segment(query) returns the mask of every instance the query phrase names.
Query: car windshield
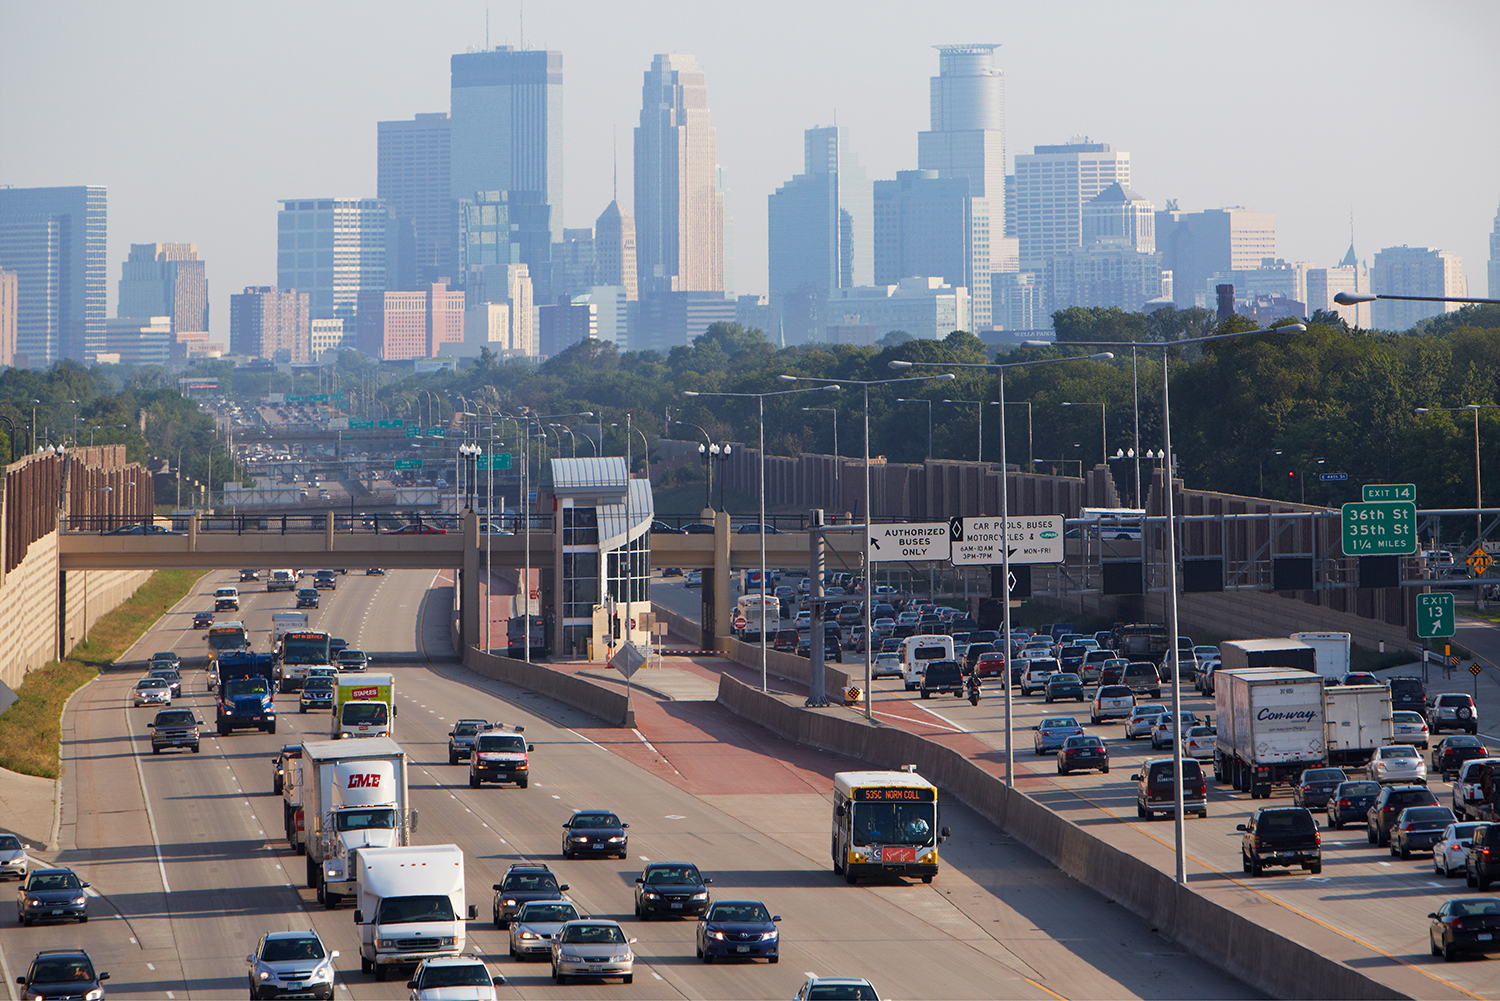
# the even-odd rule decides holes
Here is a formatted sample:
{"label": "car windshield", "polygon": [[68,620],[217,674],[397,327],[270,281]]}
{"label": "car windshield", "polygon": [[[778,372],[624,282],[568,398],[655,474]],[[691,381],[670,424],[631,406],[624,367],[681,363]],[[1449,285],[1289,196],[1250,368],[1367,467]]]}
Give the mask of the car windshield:
{"label": "car windshield", "polygon": [[188,726],[194,725],[194,717],[191,711],[183,711],[174,710],[159,713],[153,724],[159,727]]}
{"label": "car windshield", "polygon": [[1443,828],[1454,820],[1451,812],[1446,806],[1413,808],[1407,811],[1407,818],[1411,821],[1421,823],[1426,826],[1435,824]]}
{"label": "car windshield", "polygon": [[454,735],[459,736],[465,736],[474,735],[483,727],[488,725],[484,723],[460,722],[455,725],[454,731]]}
{"label": "car windshield", "polygon": [[238,679],[227,682],[224,686],[224,694],[226,698],[231,699],[243,695],[262,695],[269,692],[268,684],[264,679],[258,678]]}
{"label": "car windshield", "polygon": [[1467,706],[1471,703],[1469,696],[1461,695],[1441,695],[1438,700],[1438,705],[1446,707],[1463,706]]}
{"label": "car windshield", "polygon": [[135,687],[142,690],[168,687],[168,683],[165,679],[155,676],[147,678],[141,679]]}
{"label": "car windshield", "polygon": [[1307,833],[1314,831],[1316,826],[1311,814],[1305,810],[1286,810],[1263,813],[1256,827],[1256,833],[1274,836]]}
{"label": "car windshield", "polygon": [[1379,787],[1378,783],[1367,781],[1358,781],[1342,783],[1337,791],[1340,797],[1353,797],[1372,796],[1378,793]]}
{"label": "car windshield", "polygon": [[311,677],[304,684],[304,691],[330,691],[335,687],[336,683],[335,679],[328,677]]}
{"label": "car windshield", "polygon": [[870,986],[862,984],[819,984],[812,987],[807,995],[808,1001],[876,1001],[877,995]]}
{"label": "car windshield", "polygon": [[664,866],[648,869],[645,879],[646,884],[677,885],[695,885],[701,883],[701,878],[695,867],[689,866]]}
{"label": "car windshield", "polygon": [[451,922],[456,920],[450,898],[446,895],[414,895],[381,899],[375,918],[375,924],[393,924],[427,922]]}
{"label": "car windshield", "polygon": [[266,962],[279,962],[297,960],[322,959],[325,954],[322,944],[314,937],[299,937],[297,938],[273,938],[267,939],[262,950],[261,959]]}
{"label": "car windshield", "polygon": [[576,920],[578,915],[573,905],[566,903],[531,903],[523,907],[518,919],[522,922],[551,923],[559,923],[570,920]]}
{"label": "car windshield", "polygon": [[37,959],[32,966],[27,982],[31,983],[94,982],[94,974],[91,964],[85,959]]}
{"label": "car windshield", "polygon": [[770,915],[766,908],[758,903],[743,904],[739,903],[720,903],[713,906],[705,920],[709,922],[738,923],[770,923]]}
{"label": "car windshield", "polygon": [[58,890],[81,889],[81,885],[77,876],[69,870],[60,872],[38,872],[33,875],[27,885],[28,890]]}
{"label": "car windshield", "polygon": [[1135,717],[1158,716],[1166,711],[1164,706],[1158,705],[1136,706],[1133,713]]}
{"label": "car windshield", "polygon": [[345,703],[342,712],[342,723],[349,725],[384,725],[388,719],[388,708],[384,703],[368,702]]}
{"label": "car windshield", "polygon": [[489,987],[493,982],[486,967],[480,963],[465,963],[463,964],[447,964],[425,967],[419,981],[418,990],[464,986],[478,986]]}
{"label": "car windshield", "polygon": [[564,928],[559,941],[570,944],[625,944],[625,937],[619,926],[609,925],[575,925]]}
{"label": "car windshield", "polygon": [[477,745],[479,750],[483,752],[523,752],[525,748],[524,739],[517,735],[490,735],[486,734],[478,736]]}
{"label": "car windshield", "polygon": [[1056,686],[1077,685],[1081,682],[1078,675],[1070,673],[1059,673],[1052,676],[1049,680],[1049,686]]}
{"label": "car windshield", "polygon": [[1128,687],[1115,685],[1117,686],[1104,686],[1098,690],[1097,696],[1101,698],[1130,698],[1132,694]]}
{"label": "car windshield", "polygon": [[554,876],[550,873],[535,874],[531,873],[510,873],[505,878],[503,884],[503,892],[553,892],[558,890],[558,884]]}
{"label": "car windshield", "polygon": [[1478,747],[1482,746],[1481,742],[1475,737],[1471,736],[1455,736],[1445,739],[1445,747]]}
{"label": "car windshield", "polygon": [[1078,736],[1069,738],[1065,743],[1065,747],[1069,749],[1080,748],[1099,748],[1104,746],[1100,738],[1093,736]]}
{"label": "car windshield", "polygon": [[22,850],[21,843],[17,837],[9,835],[0,835],[0,851],[17,851]]}
{"label": "car windshield", "polygon": [[853,830],[855,845],[884,844],[926,846],[934,843],[935,831],[935,802],[891,803],[859,802],[854,805]]}
{"label": "car windshield", "polygon": [[1413,711],[1398,711],[1393,714],[1393,722],[1407,724],[1425,724],[1425,721],[1421,714]]}
{"label": "car windshield", "polygon": [[618,817],[612,814],[580,814],[574,816],[571,823],[572,828],[595,829],[602,829],[619,828],[621,825]]}
{"label": "car windshield", "polygon": [[1078,726],[1076,720],[1070,717],[1065,717],[1061,718],[1052,718],[1044,719],[1039,726],[1043,729],[1051,729],[1074,728]]}

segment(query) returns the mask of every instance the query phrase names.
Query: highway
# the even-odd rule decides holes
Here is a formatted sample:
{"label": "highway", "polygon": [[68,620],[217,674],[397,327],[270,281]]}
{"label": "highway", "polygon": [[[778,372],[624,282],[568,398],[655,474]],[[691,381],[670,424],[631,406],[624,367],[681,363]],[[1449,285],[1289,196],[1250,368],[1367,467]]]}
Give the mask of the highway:
{"label": "highway", "polygon": [[[674,743],[669,753],[707,758],[646,769],[610,746],[636,748],[646,738],[608,728],[574,710],[472,676],[453,660],[442,621],[451,590],[424,571],[365,577],[356,569],[325,595],[313,623],[376,655],[375,668],[396,674],[399,706],[395,735],[413,760],[412,801],[421,814],[418,843],[458,843],[466,852],[468,899],[488,918],[492,884],[512,860],[547,860],[585,913],[620,918],[639,940],[636,981],[553,986],[544,963],[516,964],[506,956],[505,936],[486,920],[469,923],[469,944],[510,980],[501,997],[792,997],[807,972],[869,976],[886,996],[909,998],[1247,997],[1255,992],[1192,957],[955,804],[946,803],[942,820],[955,831],[936,882],[845,885],[831,874],[827,860],[830,773],[851,764],[765,737],[725,768],[710,760],[725,749],[709,741]],[[155,710],[131,708],[126,693],[152,650],[174,649],[188,657],[183,700],[212,722],[202,666],[203,634],[188,628],[191,615],[232,572],[211,573],[111,670],[76,694],[64,715],[64,794],[60,850],[46,860],[74,866],[93,885],[90,923],[73,927],[0,925],[0,965],[10,989],[36,949],[81,943],[111,975],[110,996],[186,998],[241,996],[247,987],[244,958],[264,930],[313,927],[338,951],[340,997],[404,998],[401,982],[378,983],[360,972],[351,910],[323,911],[302,884],[303,866],[281,839],[281,798],[271,795],[271,758],[280,744],[323,735],[326,715],[299,715],[292,697],[280,698],[277,735],[243,732],[220,739],[207,727],[201,754],[150,755],[146,725]],[[640,865],[651,858],[693,860],[715,879],[715,895],[760,897],[784,920],[781,964],[704,966],[693,958],[691,922],[638,922],[631,917],[631,888]],[[468,789],[465,768],[446,765],[446,731],[454,718],[479,715],[523,726],[535,746],[532,787]],[[560,822],[578,806],[610,806],[632,824],[630,863],[559,860]],[[272,612],[290,605],[289,596],[247,589],[242,616],[264,650]],[[714,775],[709,785],[682,780],[687,773]],[[667,703],[679,715],[694,704]]]}

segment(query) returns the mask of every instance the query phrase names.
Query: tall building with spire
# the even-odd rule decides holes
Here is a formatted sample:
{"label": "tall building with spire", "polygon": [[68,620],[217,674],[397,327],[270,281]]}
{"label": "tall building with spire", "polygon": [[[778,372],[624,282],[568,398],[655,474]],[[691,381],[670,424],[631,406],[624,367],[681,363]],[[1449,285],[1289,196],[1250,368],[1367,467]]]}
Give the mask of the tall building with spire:
{"label": "tall building with spire", "polygon": [[715,131],[710,123],[704,74],[691,54],[658,54],[644,76],[640,123],[634,134],[634,174],[637,247],[637,285],[642,298],[654,292],[695,291],[723,292],[724,286],[724,204],[718,181]]}
{"label": "tall building with spire", "polygon": [[1368,294],[1372,290],[1369,267],[1358,259],[1351,236],[1351,244],[1338,266],[1321,269],[1309,269],[1306,273],[1306,304],[1309,317],[1318,310],[1335,311],[1349,326],[1360,329],[1371,329],[1371,302],[1340,306],[1333,298],[1341,292]]}
{"label": "tall building with spire", "polygon": [[627,301],[638,301],[636,231],[634,219],[622,210],[618,202],[614,198],[596,220],[594,237],[596,282],[602,286],[616,286],[625,288]]}

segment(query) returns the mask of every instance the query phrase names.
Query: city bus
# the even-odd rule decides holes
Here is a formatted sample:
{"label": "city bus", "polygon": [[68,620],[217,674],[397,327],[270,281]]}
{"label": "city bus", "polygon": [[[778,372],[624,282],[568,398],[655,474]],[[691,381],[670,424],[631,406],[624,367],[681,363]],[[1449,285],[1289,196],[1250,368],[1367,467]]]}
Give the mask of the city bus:
{"label": "city bus", "polygon": [[276,655],[276,669],[280,692],[284,693],[301,690],[313,667],[334,667],[328,632],[306,630],[283,633]]}
{"label": "city bus", "polygon": [[763,629],[766,633],[773,633],[780,625],[780,600],[774,596],[758,593],[739,596],[736,603],[736,612],[733,628],[736,634],[747,632],[759,634]]}
{"label": "city bus", "polygon": [[916,773],[913,765],[906,770],[841,772],[834,775],[834,799],[832,825],[832,869],[853,885],[860,876],[891,875],[918,877],[930,884],[938,871],[938,846],[951,835],[949,829],[937,827],[941,817],[937,787]]}

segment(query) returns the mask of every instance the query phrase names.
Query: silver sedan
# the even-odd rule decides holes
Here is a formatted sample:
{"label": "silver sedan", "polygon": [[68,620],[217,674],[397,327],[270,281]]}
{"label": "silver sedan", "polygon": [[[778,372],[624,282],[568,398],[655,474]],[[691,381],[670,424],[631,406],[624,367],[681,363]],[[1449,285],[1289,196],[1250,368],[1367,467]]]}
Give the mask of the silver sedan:
{"label": "silver sedan", "polygon": [[520,960],[535,955],[548,955],[551,950],[552,939],[565,922],[578,920],[579,916],[576,907],[569,901],[559,899],[526,902],[510,922],[509,933],[509,951],[513,959]]}
{"label": "silver sedan", "polygon": [[1413,745],[1388,745],[1377,749],[1367,768],[1368,779],[1384,784],[1397,783],[1416,783],[1425,785],[1427,778],[1427,764]]}
{"label": "silver sedan", "polygon": [[570,977],[608,978],[619,977],[628,984],[633,982],[633,953],[629,945],[636,940],[627,938],[618,922],[604,919],[568,921],[558,929],[551,942],[551,963],[553,980],[560,985]]}

